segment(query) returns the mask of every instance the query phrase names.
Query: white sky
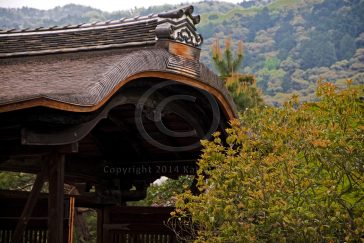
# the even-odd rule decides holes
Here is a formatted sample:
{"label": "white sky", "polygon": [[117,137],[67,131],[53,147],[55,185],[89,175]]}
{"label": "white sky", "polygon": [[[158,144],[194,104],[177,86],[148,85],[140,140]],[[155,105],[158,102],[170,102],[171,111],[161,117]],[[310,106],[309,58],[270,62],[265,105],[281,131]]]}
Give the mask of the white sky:
{"label": "white sky", "polygon": [[[89,6],[106,11],[128,10],[137,7],[146,7],[158,5],[169,4],[189,3],[198,2],[198,0],[0,0],[0,7],[20,8],[24,6],[36,8],[41,9],[49,9],[53,8],[57,6],[62,6],[67,4],[72,3]],[[223,1],[235,3],[245,1],[243,0],[225,0]]]}

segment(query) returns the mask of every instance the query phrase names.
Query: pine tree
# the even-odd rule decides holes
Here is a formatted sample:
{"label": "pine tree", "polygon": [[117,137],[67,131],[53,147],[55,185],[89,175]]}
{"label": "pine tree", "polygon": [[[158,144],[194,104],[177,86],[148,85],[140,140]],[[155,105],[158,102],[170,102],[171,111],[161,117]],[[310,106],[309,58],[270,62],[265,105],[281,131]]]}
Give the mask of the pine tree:
{"label": "pine tree", "polygon": [[240,65],[242,64],[243,58],[243,45],[241,41],[238,44],[238,48],[235,57],[233,55],[231,47],[232,40],[231,37],[229,37],[225,39],[225,48],[222,54],[222,51],[220,47],[219,41],[217,38],[213,44],[212,49],[212,54],[213,62],[220,74],[220,77],[224,79],[231,76],[232,74],[238,70]]}
{"label": "pine tree", "polygon": [[254,75],[250,74],[244,74],[237,72],[242,64],[243,58],[243,44],[240,40],[238,43],[237,51],[235,55],[233,55],[231,36],[225,39],[225,47],[222,51],[219,42],[217,38],[212,46],[212,56],[213,62],[221,77],[224,81],[226,86],[239,110],[243,111],[249,108],[259,106],[263,104],[260,91],[256,87],[256,80]]}

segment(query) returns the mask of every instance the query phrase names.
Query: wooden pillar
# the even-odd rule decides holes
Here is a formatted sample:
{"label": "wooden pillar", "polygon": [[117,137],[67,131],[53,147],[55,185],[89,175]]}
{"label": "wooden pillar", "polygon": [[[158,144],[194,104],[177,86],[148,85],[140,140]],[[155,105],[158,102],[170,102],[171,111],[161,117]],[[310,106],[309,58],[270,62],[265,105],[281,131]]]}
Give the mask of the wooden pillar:
{"label": "wooden pillar", "polygon": [[69,201],[69,213],[68,230],[68,239],[67,243],[73,243],[74,227],[75,209],[74,204],[75,206],[75,198],[74,196],[70,196]]}
{"label": "wooden pillar", "polygon": [[97,210],[97,243],[103,243],[103,234],[104,218],[104,208],[100,208],[98,209]]}
{"label": "wooden pillar", "polygon": [[63,243],[63,234],[64,202],[64,171],[65,155],[58,152],[54,152],[49,155],[48,160],[49,191],[48,204],[48,242],[53,243]]}

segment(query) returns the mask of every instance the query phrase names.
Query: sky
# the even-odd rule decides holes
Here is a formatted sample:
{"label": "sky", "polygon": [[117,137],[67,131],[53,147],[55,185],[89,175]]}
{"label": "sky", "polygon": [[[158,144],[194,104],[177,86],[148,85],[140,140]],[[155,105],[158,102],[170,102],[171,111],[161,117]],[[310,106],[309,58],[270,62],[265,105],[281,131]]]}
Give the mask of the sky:
{"label": "sky", "polygon": [[[49,9],[53,8],[57,6],[62,6],[71,3],[89,6],[106,11],[127,10],[131,9],[135,7],[146,7],[158,5],[169,4],[190,3],[197,2],[197,0],[135,0],[0,0],[0,7],[20,8],[24,6],[41,9]],[[234,3],[241,2],[244,0],[223,0],[225,1]]]}

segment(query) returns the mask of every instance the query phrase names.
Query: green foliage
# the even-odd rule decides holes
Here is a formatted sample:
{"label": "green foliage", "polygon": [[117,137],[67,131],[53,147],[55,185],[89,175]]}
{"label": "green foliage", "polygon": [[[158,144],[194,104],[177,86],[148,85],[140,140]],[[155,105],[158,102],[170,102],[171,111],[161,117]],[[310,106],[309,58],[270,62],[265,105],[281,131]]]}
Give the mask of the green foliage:
{"label": "green foliage", "polygon": [[249,108],[258,107],[263,105],[263,100],[260,92],[256,87],[256,81],[254,75],[244,74],[234,74],[230,77],[226,78],[225,84],[229,91],[239,111],[244,111]]}
{"label": "green foliage", "polygon": [[[232,45],[230,37],[225,39],[225,48],[222,50],[219,44],[219,40],[217,38],[212,46],[212,56],[213,62],[218,70],[221,78],[223,78],[225,82],[225,86],[227,87],[234,101],[237,106],[238,110],[246,110],[246,109],[262,105],[263,103],[259,90],[256,87],[256,81],[254,75],[244,74],[237,73],[243,60],[243,46],[242,42],[238,42],[237,53],[234,58],[233,54]],[[275,60],[272,60],[268,65],[275,65]]]}
{"label": "green foliage", "polygon": [[278,10],[286,8],[296,8],[301,5],[303,1],[299,0],[277,0],[275,1],[271,1],[273,2],[269,5],[269,9],[272,10]]}
{"label": "green foliage", "polygon": [[242,42],[238,42],[238,48],[234,57],[233,52],[233,51],[231,47],[232,41],[231,37],[225,39],[225,47],[222,52],[222,50],[220,46],[219,41],[220,40],[216,39],[212,47],[212,56],[213,62],[217,70],[219,71],[220,77],[225,78],[229,77],[234,73],[238,71],[242,62],[243,58],[243,49]]}
{"label": "green foliage", "polygon": [[353,37],[347,34],[345,34],[341,39],[339,43],[338,51],[338,59],[341,60],[346,59],[350,59],[354,54],[356,50],[356,46],[355,41]]}
{"label": "green foliage", "polygon": [[12,172],[0,172],[0,190],[21,190],[27,191],[31,190],[31,188],[33,184],[35,179],[35,175],[26,173]]}
{"label": "green foliage", "polygon": [[74,227],[74,242],[79,243],[95,243],[97,238],[97,214],[96,210],[92,209],[80,208],[76,208],[76,220]]}
{"label": "green foliage", "polygon": [[328,41],[327,42],[328,38],[325,33],[319,32],[314,32],[307,41],[304,41],[300,50],[302,54],[302,67],[305,69],[324,66],[328,67],[337,61],[335,48],[334,44]]}
{"label": "green foliage", "polygon": [[265,68],[269,70],[276,70],[278,67],[280,63],[280,60],[278,58],[274,57],[275,58],[266,58],[264,65],[264,69]]}
{"label": "green foliage", "polygon": [[233,121],[225,144],[216,133],[213,141],[203,141],[203,153],[198,162],[198,188],[201,194],[197,195],[187,192],[179,195],[171,221],[186,222],[186,229],[193,221],[196,231],[191,228],[190,235],[195,236],[194,242],[360,242],[364,234],[364,169],[362,161],[364,157],[364,105],[360,98],[363,94],[363,87],[350,87],[340,91],[331,83],[319,84],[316,93],[320,101],[299,105],[297,96],[292,97],[282,108],[268,107],[261,109],[251,109],[243,114],[240,121]]}
{"label": "green foliage", "polygon": [[[283,103],[284,94],[292,94],[298,91],[304,100],[308,100],[314,95],[312,87],[320,76],[333,82],[349,78],[353,78],[356,83],[364,82],[358,75],[362,70],[358,60],[354,58],[361,42],[359,36],[364,30],[363,15],[358,12],[364,8],[364,1],[319,0],[299,1],[274,0],[267,4],[253,4],[247,9],[237,8],[233,11],[226,13],[210,13],[206,16],[218,14],[219,18],[212,21],[206,21],[199,26],[200,33],[205,36],[206,43],[211,43],[214,36],[222,37],[231,34],[233,41],[244,40],[245,47],[244,58],[244,66],[249,69],[249,73],[256,74],[258,88],[262,89],[266,100],[272,103],[277,101]],[[275,58],[281,59],[281,64],[276,68],[279,72],[274,75],[267,70],[266,61]],[[323,73],[320,68],[335,65],[341,60],[345,60],[349,62],[347,66],[339,70],[331,70]],[[286,66],[282,64],[293,61],[295,65]],[[208,52],[202,54],[203,60],[209,60],[203,56]],[[305,85],[298,84],[304,79]],[[303,70],[292,75],[298,69]]]}

